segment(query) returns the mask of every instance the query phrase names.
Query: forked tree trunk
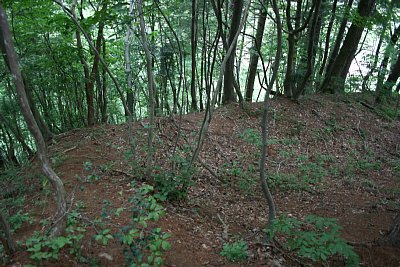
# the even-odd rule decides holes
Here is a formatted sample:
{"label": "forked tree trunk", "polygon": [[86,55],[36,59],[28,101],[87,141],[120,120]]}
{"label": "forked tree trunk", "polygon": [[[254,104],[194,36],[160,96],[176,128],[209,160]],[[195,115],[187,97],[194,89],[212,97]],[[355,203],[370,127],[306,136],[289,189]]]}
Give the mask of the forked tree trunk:
{"label": "forked tree trunk", "polygon": [[6,54],[10,67],[11,72],[14,80],[21,111],[29,130],[33,137],[36,143],[38,156],[42,166],[42,170],[49,180],[54,190],[57,208],[55,223],[52,229],[51,235],[56,236],[60,235],[65,231],[66,223],[66,193],[62,181],[53,170],[50,164],[47,153],[47,148],[42,134],[31,111],[27,97],[21,73],[18,65],[18,61],[14,46],[5,12],[1,4],[0,5],[0,25],[1,31],[0,41],[5,45]]}

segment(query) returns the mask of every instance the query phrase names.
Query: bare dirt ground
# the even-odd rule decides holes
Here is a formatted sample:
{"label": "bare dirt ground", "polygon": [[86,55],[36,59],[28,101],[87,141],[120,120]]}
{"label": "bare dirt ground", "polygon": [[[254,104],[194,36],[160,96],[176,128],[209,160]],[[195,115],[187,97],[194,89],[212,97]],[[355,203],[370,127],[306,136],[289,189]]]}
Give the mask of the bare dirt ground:
{"label": "bare dirt ground", "polygon": [[[379,246],[375,241],[382,237],[390,227],[396,214],[400,211],[400,122],[383,118],[354,98],[316,95],[302,100],[297,104],[281,97],[271,101],[269,117],[269,144],[266,165],[268,173],[275,185],[272,190],[278,209],[278,214],[286,214],[301,219],[310,214],[337,219],[342,228],[342,235],[355,249],[360,258],[361,266],[400,266],[400,248]],[[172,234],[170,242],[173,248],[166,253],[165,266],[301,266],[295,255],[278,246],[264,246],[264,242],[268,211],[266,202],[260,188],[257,175],[258,149],[254,142],[255,131],[259,130],[262,104],[251,104],[243,111],[237,104],[216,109],[206,141],[200,156],[197,174],[185,200],[162,203],[167,213],[157,224],[164,231]],[[105,247],[94,240],[93,235],[97,230],[89,224],[99,217],[106,199],[117,206],[124,206],[132,191],[131,182],[136,179],[138,185],[152,182],[135,172],[146,165],[146,151],[135,149],[135,165],[125,156],[129,148],[128,139],[133,137],[142,148],[146,141],[145,121],[134,123],[131,128],[126,125],[108,125],[72,131],[58,136],[57,143],[49,147],[56,171],[63,180],[72,206],[80,205],[80,217],[89,230],[85,234],[81,247],[83,255],[94,259],[100,266],[121,266],[125,264],[121,246],[115,239]],[[154,163],[162,170],[169,169],[171,156],[174,149],[177,135],[185,136],[189,144],[194,144],[204,113],[193,113],[174,120],[167,118],[158,119],[155,140],[156,151]],[[42,230],[40,220],[47,218],[51,219],[54,213],[53,200],[45,191],[40,179],[32,179],[26,183],[39,183],[34,192],[28,196],[24,210],[34,217],[34,224],[25,223],[15,234],[16,240],[23,241],[35,230]],[[243,239],[248,243],[250,253],[248,261],[239,264],[230,262],[220,255],[223,244],[237,239]],[[45,266],[83,266],[76,259],[66,253],[58,261],[41,263]],[[22,248],[13,260],[13,264],[20,266],[33,262]],[[112,220],[113,231],[127,223],[128,217],[122,216]],[[310,182],[304,187],[289,178],[294,176]],[[182,137],[177,144],[181,152],[186,147]],[[95,179],[88,180],[78,179],[95,173]],[[25,174],[39,173],[37,169],[31,167]],[[85,161],[92,165],[90,172],[84,169]],[[333,260],[332,266],[339,266],[345,263]],[[369,103],[364,97],[363,103]]]}

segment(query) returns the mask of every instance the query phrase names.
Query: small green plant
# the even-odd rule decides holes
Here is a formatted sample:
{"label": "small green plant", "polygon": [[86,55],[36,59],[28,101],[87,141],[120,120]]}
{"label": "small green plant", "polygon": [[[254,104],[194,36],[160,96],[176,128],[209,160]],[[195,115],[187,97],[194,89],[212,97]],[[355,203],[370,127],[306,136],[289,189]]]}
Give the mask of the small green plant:
{"label": "small green plant", "polygon": [[[267,229],[267,233],[270,239],[274,238],[279,234],[283,235],[286,240],[286,247],[291,250],[296,252],[299,257],[312,260],[314,262],[320,262],[327,263],[330,257],[334,255],[339,255],[345,258],[347,266],[358,266],[359,262],[359,258],[351,246],[347,244],[345,240],[340,237],[340,231],[341,227],[337,224],[337,219],[324,218],[313,215],[308,215],[303,222],[293,217],[281,216],[276,219],[271,227]],[[309,229],[307,231],[303,229]]]}
{"label": "small green plant", "polygon": [[238,136],[242,139],[248,143],[258,147],[261,147],[262,145],[261,134],[259,130],[248,128],[250,129],[247,129],[242,133]]}
{"label": "small green plant", "polygon": [[83,169],[85,173],[89,173],[87,175],[83,175],[83,179],[82,177],[78,175],[77,178],[78,180],[86,182],[98,181],[101,177],[95,171],[93,163],[90,161],[85,161],[83,164]]}
{"label": "small green plant", "polygon": [[234,262],[242,262],[247,260],[249,254],[248,251],[248,246],[246,242],[242,240],[229,244],[224,244],[223,247],[222,252],[221,250],[220,255],[226,257],[229,261]]}
{"label": "small green plant", "polygon": [[84,235],[82,234],[87,231],[80,226],[77,225],[77,221],[76,219],[78,215],[76,211],[72,211],[70,215],[68,216],[66,234],[65,236],[61,236],[54,238],[50,238],[38,232],[35,232],[32,237],[26,240],[25,245],[27,250],[30,254],[30,258],[36,261],[41,263],[48,260],[55,260],[59,259],[60,253],[62,251],[69,251],[70,254],[76,257],[80,260],[84,258],[80,254],[81,241]]}
{"label": "small green plant", "polygon": [[130,266],[161,266],[164,262],[163,254],[172,247],[168,241],[171,235],[167,233],[163,233],[159,227],[152,228],[149,224],[150,221],[155,222],[159,220],[159,218],[165,214],[164,209],[158,202],[156,195],[152,195],[154,188],[148,185],[146,185],[139,188],[129,200],[130,207],[129,209],[132,216],[129,224],[121,228],[121,230],[115,235],[124,247],[124,254],[126,262]]}
{"label": "small green plant", "polygon": [[[171,160],[172,170],[165,170],[160,166],[156,166],[157,173],[154,178],[158,192],[164,198],[170,200],[178,200],[186,198],[189,187],[194,184],[193,177],[197,172],[197,168],[191,165],[189,161],[185,157],[181,155],[178,151],[175,156]],[[187,147],[186,146],[185,151],[187,151],[191,148]]]}
{"label": "small green plant", "polygon": [[104,229],[99,232],[99,233],[94,236],[95,240],[103,245],[107,245],[109,241],[110,239],[111,241],[114,237],[110,234],[111,230],[109,229]]}
{"label": "small green plant", "polygon": [[27,222],[30,224],[34,223],[33,222],[33,218],[28,214],[30,213],[22,213],[22,211],[20,209],[17,213],[11,216],[10,215],[9,222],[12,228],[11,230],[14,232],[18,230],[22,225],[23,223]]}

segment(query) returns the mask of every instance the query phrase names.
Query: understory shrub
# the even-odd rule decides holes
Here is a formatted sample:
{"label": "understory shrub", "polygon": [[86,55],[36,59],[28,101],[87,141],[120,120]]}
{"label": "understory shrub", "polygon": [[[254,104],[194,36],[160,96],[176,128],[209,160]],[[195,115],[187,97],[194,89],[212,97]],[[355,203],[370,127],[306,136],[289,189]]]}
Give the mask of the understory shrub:
{"label": "understory shrub", "polygon": [[348,266],[359,266],[359,258],[351,246],[347,244],[345,240],[339,236],[341,227],[337,224],[337,220],[333,218],[325,218],[312,215],[308,215],[303,222],[293,217],[285,216],[281,216],[276,219],[271,227],[266,231],[270,239],[271,239],[281,234],[286,240],[285,246],[290,250],[295,252],[300,258],[312,260],[314,262],[319,262],[328,263],[331,256],[338,255],[343,257]]}

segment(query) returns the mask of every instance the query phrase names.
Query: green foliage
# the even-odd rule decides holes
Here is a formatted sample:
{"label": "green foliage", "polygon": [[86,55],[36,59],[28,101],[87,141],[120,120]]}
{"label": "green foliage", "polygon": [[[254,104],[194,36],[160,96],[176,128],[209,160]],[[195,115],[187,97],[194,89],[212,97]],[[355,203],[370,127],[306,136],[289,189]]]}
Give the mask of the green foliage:
{"label": "green foliage", "polygon": [[94,236],[95,240],[103,245],[107,245],[109,240],[112,240],[114,237],[110,234],[111,230],[109,229],[104,229],[99,232],[99,233]]}
{"label": "green foliage", "polygon": [[262,143],[261,134],[259,130],[253,129],[249,128],[251,129],[246,129],[244,132],[239,135],[239,137],[248,143],[258,147],[262,147]]}
{"label": "green foliage", "polygon": [[248,246],[246,242],[242,240],[229,244],[225,244],[223,245],[223,249],[220,253],[220,255],[226,257],[229,261],[236,262],[242,262],[247,260],[249,254],[248,251]]}
{"label": "green foliage", "polygon": [[81,260],[80,249],[81,245],[81,241],[84,237],[83,233],[87,231],[78,225],[76,220],[77,212],[75,211],[69,215],[68,220],[66,232],[67,232],[66,236],[61,236],[54,238],[50,238],[39,233],[40,232],[35,232],[33,236],[26,240],[25,245],[30,255],[30,258],[38,262],[41,262],[49,260],[55,260],[59,259],[60,253],[64,253],[67,251],[72,255],[77,257]]}
{"label": "green foliage", "polygon": [[129,224],[121,228],[119,232],[115,235],[124,247],[124,254],[126,262],[130,266],[161,266],[164,261],[163,256],[165,251],[169,250],[171,246],[168,240],[171,236],[170,234],[162,232],[160,228],[150,226],[149,222],[155,222],[159,220],[159,218],[165,214],[164,209],[157,201],[157,195],[152,195],[154,188],[148,185],[146,185],[139,188],[129,200],[131,216],[131,219]]}
{"label": "green foliage", "polygon": [[[348,266],[358,266],[359,262],[359,258],[351,246],[347,244],[345,240],[340,237],[340,233],[341,227],[337,224],[337,220],[335,219],[319,217],[314,215],[308,215],[303,222],[293,217],[283,216],[278,217],[267,231],[267,233],[271,239],[280,234],[284,236],[286,240],[286,247],[291,250],[296,252],[299,257],[312,260],[314,262],[320,262],[327,263],[330,257],[334,255],[338,255],[343,256]],[[308,231],[304,230],[305,228],[309,229]]]}
{"label": "green foliage", "polygon": [[[177,152],[175,156],[170,159],[172,167],[172,170],[167,170],[160,166],[156,166],[155,169],[157,173],[155,174],[154,179],[157,189],[160,195],[164,198],[170,200],[177,200],[186,198],[188,190],[188,188],[194,184],[192,177],[197,173],[197,167],[191,166],[189,160]],[[185,149],[188,153],[189,148]]]}
{"label": "green foliage", "polygon": [[376,113],[380,116],[386,119],[391,120],[399,120],[400,118],[400,109],[397,107],[393,105],[381,105],[377,110],[376,108]]}
{"label": "green foliage", "polygon": [[229,177],[234,177],[239,178],[234,181],[235,182],[237,181],[238,188],[243,191],[247,195],[253,195],[258,184],[259,179],[257,172],[259,167],[255,164],[248,164],[247,168],[243,167],[244,164],[241,164],[240,161],[234,161],[229,164],[224,164],[222,169],[222,173],[225,178],[224,181],[228,184],[234,182],[227,179]]}
{"label": "green foliage", "polygon": [[30,213],[22,213],[22,210],[19,210],[17,213],[11,216],[10,215],[9,221],[10,225],[12,228],[11,230],[14,232],[18,230],[22,225],[24,223],[28,222],[29,224],[33,224],[33,218],[28,214]]}

